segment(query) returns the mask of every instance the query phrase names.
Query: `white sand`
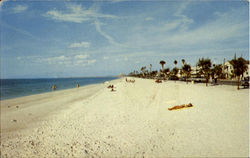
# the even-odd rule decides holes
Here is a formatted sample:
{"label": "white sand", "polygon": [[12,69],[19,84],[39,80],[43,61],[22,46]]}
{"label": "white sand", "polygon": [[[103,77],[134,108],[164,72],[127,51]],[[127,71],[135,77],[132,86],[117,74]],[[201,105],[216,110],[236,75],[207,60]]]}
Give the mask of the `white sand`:
{"label": "white sand", "polygon": [[[126,83],[124,79],[119,79],[108,83],[88,86],[79,88],[36,95],[9,100],[1,101],[1,151],[2,157],[108,157],[112,156],[125,157],[202,157],[247,157],[249,146],[249,90],[245,89],[237,91],[235,86],[212,86],[206,87],[205,84],[187,84],[183,82],[176,82],[168,81],[161,84],[156,84],[153,80],[137,79],[135,83]],[[185,104],[191,102],[195,107],[174,111],[169,111],[168,108],[179,104]],[[105,87],[112,83],[116,86],[114,93]]]}

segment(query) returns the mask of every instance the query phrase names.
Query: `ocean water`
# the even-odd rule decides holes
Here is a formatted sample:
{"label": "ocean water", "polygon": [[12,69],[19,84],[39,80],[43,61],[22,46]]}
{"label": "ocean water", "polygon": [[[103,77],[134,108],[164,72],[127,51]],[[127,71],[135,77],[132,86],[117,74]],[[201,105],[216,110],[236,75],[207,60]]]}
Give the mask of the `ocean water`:
{"label": "ocean water", "polygon": [[25,96],[36,94],[53,91],[52,88],[53,85],[56,85],[56,90],[61,90],[65,89],[76,88],[78,82],[80,86],[88,85],[98,83],[102,83],[110,80],[117,79],[117,77],[88,77],[86,78],[57,78],[51,79],[53,78],[47,79],[0,79],[0,100],[15,98]]}

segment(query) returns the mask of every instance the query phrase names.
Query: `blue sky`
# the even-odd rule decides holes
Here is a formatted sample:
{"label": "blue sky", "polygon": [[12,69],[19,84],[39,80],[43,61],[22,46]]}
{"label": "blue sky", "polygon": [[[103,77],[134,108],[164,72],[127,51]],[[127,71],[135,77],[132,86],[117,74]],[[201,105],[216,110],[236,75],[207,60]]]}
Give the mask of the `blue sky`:
{"label": "blue sky", "polygon": [[100,1],[36,1],[6,1],[1,4],[1,78],[36,78],[59,77],[76,77],[117,75],[121,73],[128,73],[135,70],[139,70],[143,66],[153,65],[153,69],[160,70],[159,60],[166,60],[166,67],[174,68],[174,60],[178,60],[178,66],[181,67],[181,59],[194,66],[200,57],[207,57],[217,64],[222,63],[224,58],[229,61],[234,55],[234,53],[247,59],[249,58],[249,5],[247,1],[124,1],[120,0]]}

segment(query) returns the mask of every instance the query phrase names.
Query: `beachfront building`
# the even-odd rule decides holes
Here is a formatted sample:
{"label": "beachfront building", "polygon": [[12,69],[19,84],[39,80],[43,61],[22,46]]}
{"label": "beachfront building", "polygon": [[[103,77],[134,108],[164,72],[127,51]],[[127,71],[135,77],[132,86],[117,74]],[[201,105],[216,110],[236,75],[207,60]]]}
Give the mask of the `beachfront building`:
{"label": "beachfront building", "polygon": [[180,69],[178,69],[177,77],[180,78],[182,77],[182,70]]}
{"label": "beachfront building", "polygon": [[201,69],[197,66],[192,66],[191,69],[191,77],[197,77],[198,73],[199,73],[199,69]]}
{"label": "beachfront building", "polygon": [[231,62],[225,62],[223,68],[223,73],[225,74],[225,78],[229,79],[227,78],[233,78],[233,66],[229,63]]}
{"label": "beachfront building", "polygon": [[[191,77],[197,77],[199,72],[199,67],[195,66],[193,66],[192,65],[191,70],[190,74],[191,72]],[[181,78],[179,77],[183,77],[186,75],[183,74],[181,69],[179,69],[177,76],[177,77]]]}
{"label": "beachfront building", "polygon": [[[223,73],[225,74],[225,78],[228,79],[232,79],[236,76],[233,75],[233,68],[232,63],[231,65],[229,61],[227,62],[225,62],[223,66]],[[249,76],[249,72],[250,68],[249,61],[247,63],[248,68],[247,71],[245,71],[242,77],[246,77]]]}
{"label": "beachfront building", "polygon": [[250,76],[249,74],[250,66],[249,61],[248,63],[248,68],[246,72],[244,72],[243,77],[245,77]]}

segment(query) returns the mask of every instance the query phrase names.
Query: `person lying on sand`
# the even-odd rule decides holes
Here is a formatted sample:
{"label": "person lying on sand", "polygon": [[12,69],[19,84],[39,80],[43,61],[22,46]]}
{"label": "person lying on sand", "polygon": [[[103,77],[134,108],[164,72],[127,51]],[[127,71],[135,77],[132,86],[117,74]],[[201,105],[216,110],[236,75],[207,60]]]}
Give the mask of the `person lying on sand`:
{"label": "person lying on sand", "polygon": [[154,82],[158,83],[162,83],[162,81],[158,79]]}
{"label": "person lying on sand", "polygon": [[168,110],[171,110],[169,111],[174,110],[185,108],[192,107],[193,107],[193,106],[190,102],[189,104],[185,104],[177,106],[171,107],[173,108],[168,108]]}

